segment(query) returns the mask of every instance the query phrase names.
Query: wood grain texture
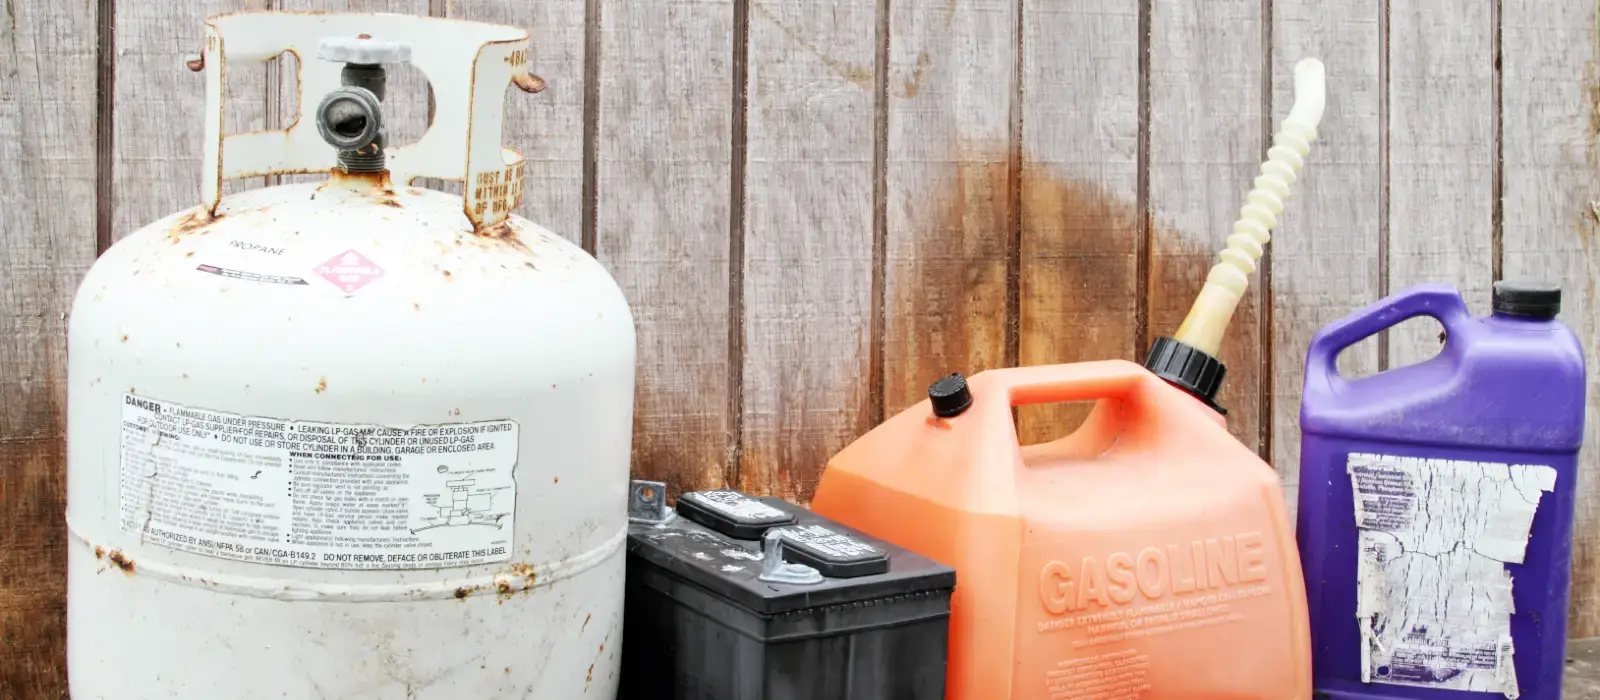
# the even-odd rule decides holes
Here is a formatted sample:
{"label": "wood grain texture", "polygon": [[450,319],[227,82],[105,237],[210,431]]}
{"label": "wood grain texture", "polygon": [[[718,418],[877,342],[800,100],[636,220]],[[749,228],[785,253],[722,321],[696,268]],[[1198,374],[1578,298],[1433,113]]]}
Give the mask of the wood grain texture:
{"label": "wood grain texture", "polygon": [[[1297,504],[1300,446],[1299,412],[1307,349],[1314,334],[1326,325],[1379,298],[1381,267],[1376,252],[1381,244],[1383,165],[1380,150],[1381,42],[1379,0],[1355,0],[1337,5],[1316,0],[1273,0],[1273,75],[1272,128],[1275,132],[1293,104],[1293,68],[1300,59],[1318,57],[1327,69],[1327,107],[1310,154],[1273,237],[1272,250],[1272,461],[1284,485],[1286,501],[1293,513]],[[1379,368],[1376,338],[1358,344],[1340,356],[1340,370],[1349,374],[1370,374]]]}
{"label": "wood grain texture", "polygon": [[893,0],[890,4],[886,189],[884,408],[889,416],[925,398],[929,383],[955,370],[968,374],[1006,365],[1010,265],[1017,248],[1012,168],[1012,108],[1017,99],[1016,36],[1019,9],[1016,0]]}
{"label": "wood grain texture", "polygon": [[[1502,5],[1502,89],[1504,194],[1503,273],[1506,278],[1543,279],[1560,284],[1563,290],[1561,320],[1581,338],[1589,366],[1586,440],[1579,457],[1570,629],[1573,636],[1600,636],[1600,478],[1600,455],[1596,452],[1600,426],[1600,384],[1595,363],[1600,362],[1600,304],[1595,290],[1600,278],[1600,144],[1600,121],[1595,102],[1600,96],[1600,46],[1595,3],[1578,0],[1506,0]],[[1600,671],[1590,667],[1590,691],[1567,697],[1600,697]]]}
{"label": "wood grain texture", "polygon": [[[1391,0],[1389,60],[1389,207],[1388,292],[1393,293],[1419,282],[1456,284],[1474,313],[1487,314],[1492,275],[1493,182],[1496,153],[1492,8],[1496,0]],[[1390,329],[1388,367],[1408,365],[1435,355],[1441,347],[1441,327],[1433,320],[1418,320]]]}
{"label": "wood grain texture", "polygon": [[669,481],[671,493],[724,485],[733,458],[731,399],[739,388],[730,384],[730,315],[729,311],[733,136],[733,74],[734,6],[730,0],[603,0],[600,4],[600,108],[597,141],[597,255],[617,279],[632,306],[638,337],[638,369],[634,440],[634,474]]}
{"label": "wood grain texture", "polygon": [[[1139,258],[1141,251],[1138,198],[1139,138],[1139,9],[1137,3],[1103,3],[1096,0],[1023,0],[1021,199],[1019,362],[1026,366],[1142,356],[1139,328]],[[1024,444],[1043,442],[1072,432],[1087,414],[1086,406],[1038,405],[1018,409],[1018,436]]]}
{"label": "wood grain texture", "polygon": [[[200,204],[200,161],[203,147],[204,75],[186,69],[185,58],[200,53],[206,17],[225,12],[267,8],[267,0],[207,0],[203,2],[115,2],[116,60],[113,184],[113,236],[118,239],[167,214]],[[265,128],[268,67],[264,64],[236,64],[228,66],[224,128],[228,133]],[[262,177],[225,182],[225,194],[263,185]]]}
{"label": "wood grain texture", "polygon": [[[1185,317],[1228,234],[1266,152],[1262,129],[1263,56],[1261,4],[1260,0],[1217,0],[1201,3],[1184,0],[1152,0],[1150,53],[1149,199],[1152,224],[1149,288],[1150,335],[1171,337]],[[1262,305],[1260,291],[1271,268],[1263,266],[1254,273],[1223,341],[1220,357],[1228,371],[1218,400],[1228,411],[1229,431],[1254,450],[1264,443],[1260,394],[1270,381],[1262,372],[1269,351],[1261,342]]]}
{"label": "wood grain texture", "polygon": [[1568,660],[1563,688],[1563,696],[1575,700],[1579,699],[1600,697],[1600,638],[1572,642],[1568,645]]}
{"label": "wood grain texture", "polygon": [[875,79],[878,0],[759,0],[749,4],[748,136],[745,192],[743,393],[739,485],[746,491],[808,501],[828,457],[871,426],[874,387],[871,382]]}
{"label": "wood grain texture", "polygon": [[65,554],[64,501],[65,331],[74,289],[96,254],[96,3],[89,0],[65,0],[58,2],[8,3],[0,24],[0,183],[0,698],[56,699],[65,697]]}
{"label": "wood grain texture", "polygon": [[453,0],[448,3],[448,16],[520,27],[530,32],[529,71],[545,79],[548,88],[534,95],[512,88],[507,93],[503,139],[506,146],[518,150],[525,157],[523,202],[515,212],[575,242],[581,241],[584,210],[584,140],[586,0]]}

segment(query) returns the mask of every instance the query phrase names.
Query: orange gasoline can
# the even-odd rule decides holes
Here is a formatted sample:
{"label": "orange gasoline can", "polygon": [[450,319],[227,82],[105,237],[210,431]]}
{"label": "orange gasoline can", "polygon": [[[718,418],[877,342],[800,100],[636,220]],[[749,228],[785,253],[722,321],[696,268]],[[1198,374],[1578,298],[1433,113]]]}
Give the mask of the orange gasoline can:
{"label": "orange gasoline can", "polygon": [[[837,454],[828,465],[810,507],[818,513],[956,568],[947,683],[949,700],[1302,700],[1310,697],[1309,625],[1300,563],[1278,480],[1272,469],[1226,431],[1220,414],[1136,364],[1118,360],[983,371],[969,380],[954,374],[935,383],[928,399],[893,417]],[[1011,409],[1018,405],[1095,400],[1095,406],[1081,429],[1052,442],[1019,447]]]}

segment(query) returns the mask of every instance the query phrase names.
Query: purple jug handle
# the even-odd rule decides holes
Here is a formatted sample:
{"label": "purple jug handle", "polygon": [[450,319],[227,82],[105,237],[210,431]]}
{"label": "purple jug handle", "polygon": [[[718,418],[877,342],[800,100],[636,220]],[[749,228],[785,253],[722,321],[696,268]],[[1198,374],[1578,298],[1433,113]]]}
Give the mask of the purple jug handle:
{"label": "purple jug handle", "polygon": [[1306,369],[1308,381],[1318,374],[1330,382],[1340,378],[1336,365],[1337,356],[1346,348],[1370,336],[1417,316],[1429,316],[1440,322],[1449,338],[1456,338],[1472,318],[1458,290],[1446,284],[1426,283],[1406,288],[1324,327],[1313,338],[1308,349]]}

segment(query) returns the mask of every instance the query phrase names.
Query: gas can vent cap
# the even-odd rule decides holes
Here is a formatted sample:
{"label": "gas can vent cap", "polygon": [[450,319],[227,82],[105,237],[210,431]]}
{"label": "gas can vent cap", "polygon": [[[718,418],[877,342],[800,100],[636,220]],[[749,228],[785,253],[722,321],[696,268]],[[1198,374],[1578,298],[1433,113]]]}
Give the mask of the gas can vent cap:
{"label": "gas can vent cap", "polygon": [[1493,283],[1492,309],[1495,314],[1544,319],[1553,319],[1560,313],[1561,303],[1561,291],[1559,286],[1548,282],[1533,280],[1504,280]]}
{"label": "gas can vent cap", "polygon": [[941,378],[933,383],[928,392],[934,415],[941,418],[955,417],[966,411],[972,403],[972,397],[966,381],[961,373],[957,372]]}

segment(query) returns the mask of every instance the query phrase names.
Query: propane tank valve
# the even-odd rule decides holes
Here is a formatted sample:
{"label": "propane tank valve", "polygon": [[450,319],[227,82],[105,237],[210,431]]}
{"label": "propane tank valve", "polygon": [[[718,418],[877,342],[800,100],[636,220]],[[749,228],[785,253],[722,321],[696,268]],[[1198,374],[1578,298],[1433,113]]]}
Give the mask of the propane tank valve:
{"label": "propane tank valve", "polygon": [[322,99],[316,112],[317,128],[323,139],[338,150],[338,166],[348,173],[376,173],[385,169],[385,139],[383,129],[382,101],[385,95],[386,71],[383,64],[409,62],[411,53],[409,45],[374,39],[370,35],[362,34],[354,38],[332,37],[323,39],[319,46],[319,59],[345,64],[341,73],[342,87],[331,92]]}

